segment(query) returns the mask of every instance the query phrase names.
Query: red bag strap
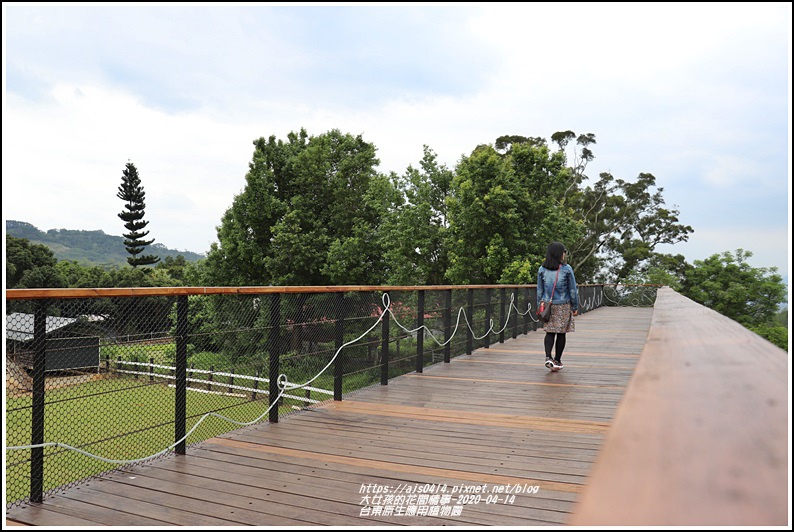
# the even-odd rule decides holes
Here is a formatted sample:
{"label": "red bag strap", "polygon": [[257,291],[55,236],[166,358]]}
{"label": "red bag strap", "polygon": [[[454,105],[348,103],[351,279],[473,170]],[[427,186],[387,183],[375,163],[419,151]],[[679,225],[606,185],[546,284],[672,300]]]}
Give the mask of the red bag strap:
{"label": "red bag strap", "polygon": [[554,283],[553,288],[550,299],[551,302],[553,299],[553,295],[556,288],[556,286],[559,274],[559,269],[560,271],[561,267],[562,266],[558,267],[558,268]]}

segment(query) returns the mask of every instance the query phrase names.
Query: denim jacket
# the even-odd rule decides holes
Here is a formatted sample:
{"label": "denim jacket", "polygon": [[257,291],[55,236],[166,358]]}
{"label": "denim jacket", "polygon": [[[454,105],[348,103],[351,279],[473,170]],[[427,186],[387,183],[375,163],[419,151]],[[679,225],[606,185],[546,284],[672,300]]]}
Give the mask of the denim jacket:
{"label": "denim jacket", "polygon": [[[572,311],[578,311],[578,290],[573,270],[569,265],[564,264],[560,266],[559,277],[557,278],[557,270],[549,270],[542,266],[538,269],[537,294],[537,308],[539,308],[541,301],[550,301],[553,289],[554,293],[552,303],[559,304],[570,303]],[[555,277],[558,281],[554,289]]]}

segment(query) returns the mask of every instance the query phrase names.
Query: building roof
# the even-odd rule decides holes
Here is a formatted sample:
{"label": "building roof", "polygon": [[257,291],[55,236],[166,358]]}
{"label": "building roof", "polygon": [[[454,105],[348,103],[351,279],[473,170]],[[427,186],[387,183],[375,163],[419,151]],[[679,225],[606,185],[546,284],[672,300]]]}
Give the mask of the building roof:
{"label": "building roof", "polygon": [[[22,341],[27,341],[33,339],[34,335],[34,315],[23,313],[12,313],[6,315],[6,338],[11,340]],[[76,318],[68,318],[62,317],[46,316],[46,335],[79,320]]]}

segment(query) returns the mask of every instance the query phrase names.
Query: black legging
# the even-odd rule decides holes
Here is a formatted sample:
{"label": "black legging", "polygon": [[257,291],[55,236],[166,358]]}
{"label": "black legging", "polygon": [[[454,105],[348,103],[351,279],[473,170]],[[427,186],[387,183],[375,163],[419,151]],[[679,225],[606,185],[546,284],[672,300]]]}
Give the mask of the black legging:
{"label": "black legging", "polygon": [[[546,356],[551,358],[552,347],[555,347],[555,359],[560,360],[566,344],[566,333],[546,333],[544,341]],[[555,343],[555,335],[556,337],[556,346]]]}

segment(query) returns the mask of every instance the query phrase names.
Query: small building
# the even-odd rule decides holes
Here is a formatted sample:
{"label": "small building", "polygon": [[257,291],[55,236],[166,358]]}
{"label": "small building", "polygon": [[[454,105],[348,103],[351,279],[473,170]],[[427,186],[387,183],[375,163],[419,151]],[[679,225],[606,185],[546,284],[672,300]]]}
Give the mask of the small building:
{"label": "small building", "polygon": [[[57,371],[99,367],[99,330],[96,323],[104,319],[100,316],[85,316],[74,318],[47,316],[45,328],[45,371]],[[32,368],[34,349],[34,314],[12,313],[6,315],[6,355],[21,367]]]}

